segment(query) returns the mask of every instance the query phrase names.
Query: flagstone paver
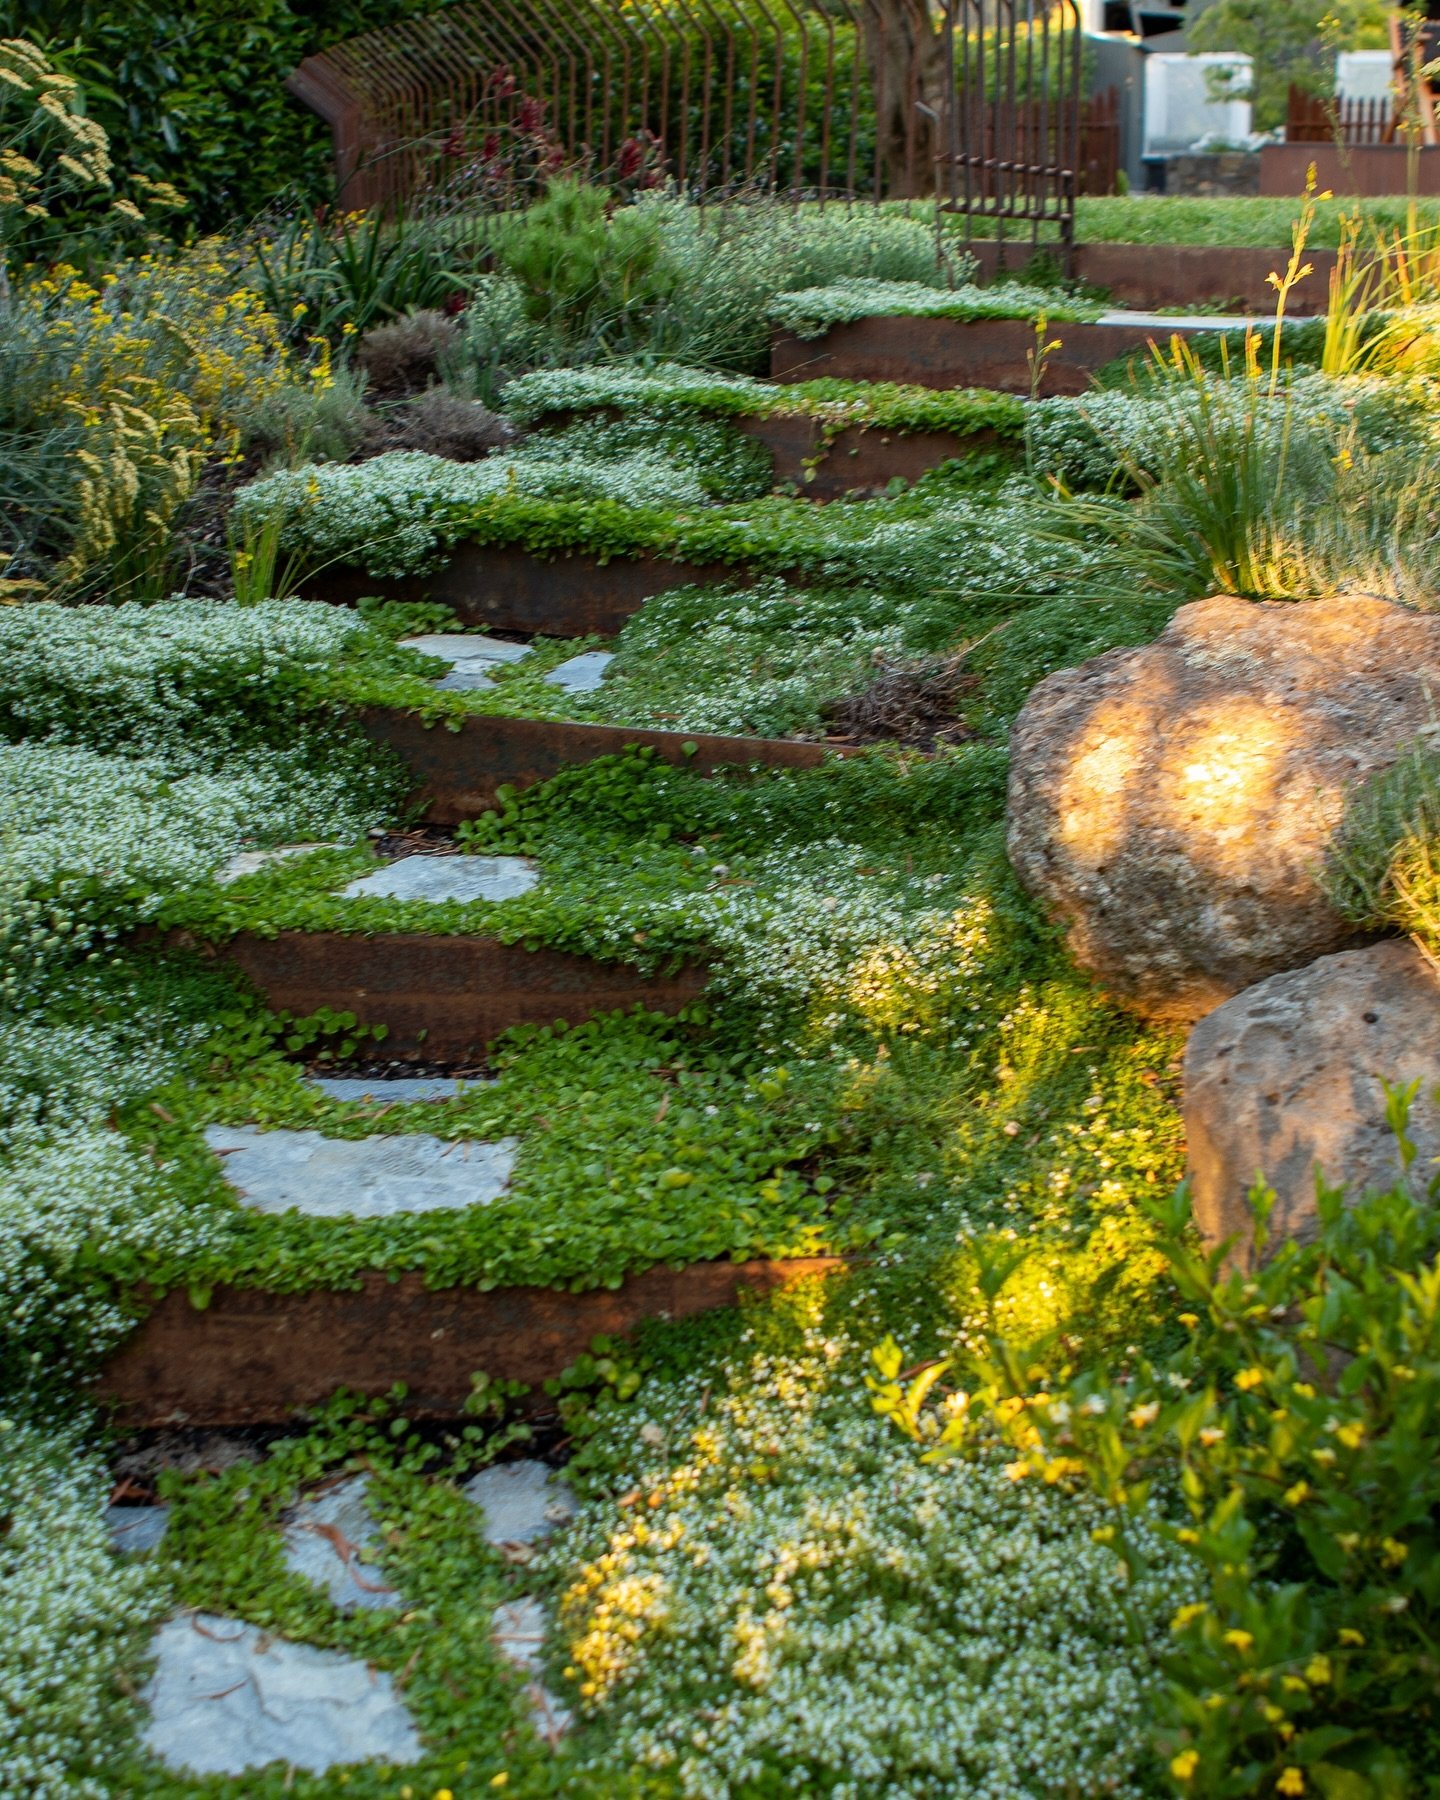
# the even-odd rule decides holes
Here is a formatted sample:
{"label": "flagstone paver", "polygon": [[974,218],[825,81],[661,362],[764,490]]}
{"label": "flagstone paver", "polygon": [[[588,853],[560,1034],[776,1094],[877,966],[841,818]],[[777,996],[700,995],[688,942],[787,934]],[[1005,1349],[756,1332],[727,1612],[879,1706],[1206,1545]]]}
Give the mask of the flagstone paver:
{"label": "flagstone paver", "polygon": [[116,1549],[130,1555],[149,1551],[159,1546],[167,1529],[170,1509],[165,1505],[122,1506],[110,1505],[105,1508],[106,1524]]}
{"label": "flagstone paver", "polygon": [[315,1217],[382,1217],[491,1204],[507,1190],[520,1139],[509,1137],[490,1142],[445,1140],[428,1134],[377,1136],[347,1141],[327,1138],[315,1130],[262,1130],[252,1126],[210,1126],[204,1132],[209,1148],[224,1159],[224,1174],[246,1205],[264,1213],[280,1213],[293,1208]]}
{"label": "flagstone paver", "polygon": [[539,879],[534,863],[528,858],[509,856],[428,855],[418,854],[398,859],[373,873],[354,880],[342,890],[342,897],[388,897],[439,902],[499,901],[521,896],[536,886]]}
{"label": "flagstone paver", "polygon": [[379,1543],[378,1527],[368,1505],[368,1479],[362,1475],[347,1479],[325,1493],[307,1497],[291,1510],[284,1527],[285,1567],[322,1587],[336,1606],[344,1611],[391,1608],[399,1604],[400,1597],[366,1555]]}
{"label": "flagstone paver", "polygon": [[421,1756],[421,1743],[410,1714],[396,1694],[390,1675],[356,1658],[275,1637],[241,1620],[187,1611],[161,1625],[151,1644],[156,1670],[140,1696],[151,1714],[143,1735],[148,1748],[172,1770],[197,1774],[240,1774],[278,1761],[318,1774],[337,1765],[367,1761],[407,1765]]}
{"label": "flagstone paver", "polygon": [[573,1491],[548,1465],[533,1458],[489,1466],[466,1483],[463,1490],[467,1498],[484,1510],[485,1518],[484,1536],[491,1543],[531,1543],[544,1536],[575,1513],[577,1503]]}
{"label": "flagstone paver", "polygon": [[378,1104],[413,1103],[457,1099],[483,1087],[493,1086],[497,1078],[411,1077],[309,1077],[306,1084],[333,1099],[346,1102],[370,1101]]}
{"label": "flagstone paver", "polygon": [[572,693],[586,693],[598,690],[601,686],[606,669],[613,660],[613,652],[592,651],[577,655],[560,664],[544,677],[545,682]]}

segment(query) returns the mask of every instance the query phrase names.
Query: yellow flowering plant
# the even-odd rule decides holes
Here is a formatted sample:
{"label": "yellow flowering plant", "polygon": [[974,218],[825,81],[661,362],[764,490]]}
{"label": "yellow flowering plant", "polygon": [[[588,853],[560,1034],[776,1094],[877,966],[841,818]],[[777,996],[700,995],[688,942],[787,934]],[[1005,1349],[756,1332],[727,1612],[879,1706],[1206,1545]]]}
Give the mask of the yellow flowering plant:
{"label": "yellow flowering plant", "polygon": [[[1174,1615],[1154,1747],[1169,1792],[1208,1798],[1314,1793],[1322,1800],[1395,1800],[1421,1792],[1440,1755],[1440,1223],[1440,1176],[1420,1199],[1404,1181],[1387,1193],[1356,1198],[1318,1182],[1318,1231],[1311,1242],[1267,1241],[1273,1193],[1259,1184],[1250,1197],[1257,1224],[1252,1256],[1231,1260],[1233,1246],[1197,1251],[1185,1191],[1149,1209],[1184,1320],[1157,1354],[1111,1368],[1080,1367],[1059,1338],[1021,1344],[991,1331],[985,1349],[955,1366],[933,1366],[907,1385],[893,1345],[877,1351],[872,1403],[936,1459],[959,1453],[977,1433],[999,1430],[1011,1446],[1010,1479],[1092,1491],[1115,1506],[1115,1524],[1099,1533],[1132,1581],[1141,1567],[1131,1520],[1165,1502],[1172,1536],[1204,1569],[1207,1595]],[[1417,1153],[1405,1130],[1414,1089],[1386,1090],[1402,1169],[1408,1176]]]}

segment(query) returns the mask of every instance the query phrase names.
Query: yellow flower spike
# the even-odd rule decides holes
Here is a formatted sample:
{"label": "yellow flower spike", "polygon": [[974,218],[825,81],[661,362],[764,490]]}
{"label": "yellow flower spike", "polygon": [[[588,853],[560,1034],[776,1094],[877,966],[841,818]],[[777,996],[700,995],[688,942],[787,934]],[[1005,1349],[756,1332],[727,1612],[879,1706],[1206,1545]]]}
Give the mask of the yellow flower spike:
{"label": "yellow flower spike", "polygon": [[1253,1634],[1242,1629],[1232,1629],[1224,1632],[1224,1642],[1242,1654],[1246,1653],[1253,1647],[1254,1641]]}
{"label": "yellow flower spike", "polygon": [[1276,1792],[1286,1796],[1299,1796],[1304,1794],[1306,1790],[1305,1778],[1301,1769],[1293,1765],[1285,1767],[1275,1784]]}
{"label": "yellow flower spike", "polygon": [[1192,1748],[1181,1752],[1171,1759],[1169,1766],[1171,1775],[1178,1781],[1187,1782],[1192,1779],[1199,1765],[1200,1758],[1198,1752]]}

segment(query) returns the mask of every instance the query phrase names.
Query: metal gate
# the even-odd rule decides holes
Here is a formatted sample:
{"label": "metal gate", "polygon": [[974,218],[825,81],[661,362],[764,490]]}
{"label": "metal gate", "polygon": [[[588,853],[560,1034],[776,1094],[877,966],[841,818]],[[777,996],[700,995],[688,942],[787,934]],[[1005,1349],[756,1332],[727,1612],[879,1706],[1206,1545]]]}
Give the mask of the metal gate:
{"label": "metal gate", "polygon": [[937,187],[938,212],[962,216],[967,240],[980,236],[978,221],[994,221],[986,235],[998,239],[997,262],[1003,269],[1007,244],[1026,243],[1033,252],[1045,227],[1046,248],[1053,246],[1067,276],[1072,270],[1075,204],[1081,158],[1082,24],[1077,0],[943,0],[942,32],[945,62]]}

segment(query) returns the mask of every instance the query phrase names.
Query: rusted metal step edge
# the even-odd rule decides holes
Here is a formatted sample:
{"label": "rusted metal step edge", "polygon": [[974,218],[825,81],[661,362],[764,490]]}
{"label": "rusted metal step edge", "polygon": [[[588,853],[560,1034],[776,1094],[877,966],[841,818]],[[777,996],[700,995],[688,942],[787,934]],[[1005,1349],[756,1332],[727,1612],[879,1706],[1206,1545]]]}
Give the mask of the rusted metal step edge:
{"label": "rusted metal step edge", "polygon": [[580,1292],[533,1287],[431,1289],[418,1273],[368,1272],[355,1289],[280,1293],[257,1288],[219,1286],[199,1309],[184,1289],[167,1292],[107,1362],[94,1388],[96,1398],[114,1408],[117,1422],[132,1429],[182,1425],[227,1427],[279,1424],[322,1405],[340,1388],[372,1396],[406,1384],[405,1412],[418,1418],[461,1417],[476,1372],[538,1387],[578,1360],[596,1335],[625,1336],[648,1318],[682,1319],[734,1303],[742,1292],[758,1293],[847,1266],[841,1258],[817,1258],[657,1267],[631,1276],[618,1288]]}
{"label": "rusted metal step edge", "polygon": [[[1225,305],[1259,313],[1273,313],[1276,293],[1269,277],[1284,272],[1292,253],[1290,247],[1175,245],[1085,241],[1074,246],[1073,274],[1077,280],[1108,291],[1120,305],[1149,307]],[[1337,251],[1306,248],[1305,260],[1310,272],[1299,279],[1287,294],[1287,314],[1297,317],[1325,312]],[[976,241],[966,247],[979,263],[981,279],[1013,278],[1031,253],[1029,244],[1006,245],[1006,267],[1001,270],[998,244]]]}
{"label": "rusted metal step edge", "polygon": [[854,755],[857,747],[849,743],[733,736],[496,715],[469,714],[454,731],[443,723],[428,727],[416,713],[376,706],[362,713],[362,722],[371,739],[398,752],[416,782],[409,801],[430,824],[454,825],[494,807],[501,786],[522,790],[551,778],[565,768],[580,765],[639,746],[653,750],[660,761],[708,775],[721,768],[758,766],[771,769],[817,768],[827,754]]}

